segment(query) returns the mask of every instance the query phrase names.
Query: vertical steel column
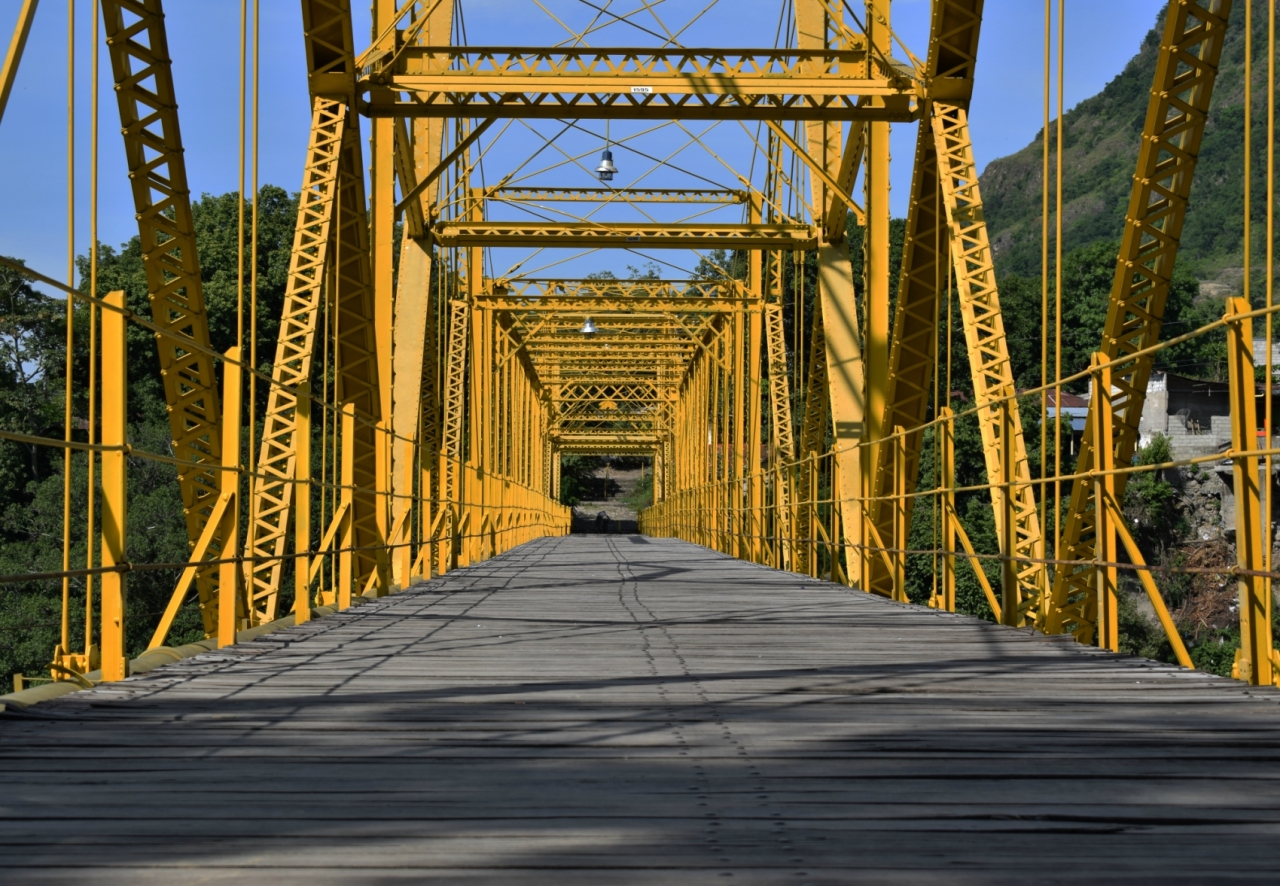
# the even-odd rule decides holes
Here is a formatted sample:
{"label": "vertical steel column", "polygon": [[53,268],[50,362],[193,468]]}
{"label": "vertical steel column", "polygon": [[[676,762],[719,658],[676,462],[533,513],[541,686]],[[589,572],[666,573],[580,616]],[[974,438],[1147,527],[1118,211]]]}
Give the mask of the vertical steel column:
{"label": "vertical steel column", "polygon": [[399,501],[403,507],[392,509],[395,520],[388,542],[393,565],[393,579],[402,590],[409,585],[413,572],[415,536],[412,530],[414,506],[420,499],[414,497],[414,488],[417,470],[417,444],[413,439],[405,440],[396,439],[391,442],[394,450],[401,452],[401,456],[393,461],[393,468],[400,472],[399,482],[392,486],[392,495],[408,497],[393,499],[393,505]]}
{"label": "vertical steel column", "polygon": [[355,546],[356,542],[355,521],[353,515],[356,499],[355,481],[356,409],[352,402],[342,404],[340,421],[341,437],[339,480],[339,507],[343,516],[339,534],[337,608],[342,610],[350,607],[355,583],[357,579]]}
{"label": "vertical steel column", "polygon": [[1016,448],[1011,442],[1021,430],[1015,422],[1017,400],[1005,399],[999,403],[999,417],[1000,429],[998,437],[1002,444],[998,454],[1001,467],[1000,475],[989,478],[989,482],[998,483],[998,488],[993,490],[1002,518],[999,522],[1002,584],[1002,610],[1005,625],[1020,626],[1023,622],[1020,612],[1021,595],[1019,585],[1018,494],[1013,482],[1017,476]]}
{"label": "vertical steel column", "polygon": [[245,609],[241,587],[243,571],[236,559],[240,549],[240,507],[241,471],[240,456],[243,383],[240,348],[234,347],[227,351],[223,362],[222,433],[221,447],[222,469],[219,475],[220,497],[226,505],[222,509],[218,574],[217,640],[219,649],[234,644],[237,632],[241,628]]}
{"label": "vertical steel column", "polygon": [[1117,588],[1118,583],[1116,534],[1111,520],[1117,485],[1115,470],[1116,465],[1112,399],[1114,395],[1112,368],[1102,353],[1096,351],[1092,357],[1094,390],[1090,405],[1096,403],[1099,411],[1093,426],[1093,444],[1096,462],[1093,480],[1095,509],[1095,562],[1097,602],[1096,606],[1097,646],[1118,652],[1119,638]]}
{"label": "vertical steel column", "polygon": [[[371,268],[371,286],[373,298],[379,409],[376,431],[375,493],[377,497],[377,532],[384,544],[394,543],[390,531],[393,508],[392,491],[396,485],[392,478],[393,451],[393,377],[394,253],[393,241],[396,216],[395,184],[396,132],[398,120],[388,117],[376,117],[371,120],[369,233]],[[396,0],[374,0],[372,11],[372,39],[392,26],[396,19]],[[395,98],[389,90],[373,88],[368,96],[373,102]],[[389,591],[388,582],[378,581],[376,593],[381,596]],[[399,564],[399,558],[392,557],[391,564]],[[416,426],[407,436],[415,436]]]}
{"label": "vertical steel column", "polygon": [[[830,387],[827,397],[835,440],[835,458],[839,468],[832,471],[832,509],[839,511],[842,539],[831,538],[833,557],[844,551],[846,577],[856,586],[863,586],[861,551],[864,545],[863,462],[867,379],[848,250],[845,245],[846,195],[833,192],[826,179],[851,188],[864,152],[864,128],[859,122],[851,125],[850,142],[842,154],[841,124],[815,121],[805,124],[809,157],[826,173],[826,178],[811,171],[810,188],[815,224],[821,227],[823,243],[818,252],[819,294],[824,324],[826,377]],[[872,308],[872,289],[868,289],[867,312],[872,336],[876,330],[884,333],[877,351],[868,343],[867,359],[879,359],[883,370],[874,381],[882,398],[887,367],[888,293],[888,124],[874,124],[874,160],[867,168],[868,208],[879,213],[869,224],[872,239],[867,278],[880,302]],[[833,35],[843,30],[843,11],[839,4],[816,0],[800,0],[796,3],[797,45],[803,49],[830,49]],[[887,19],[889,8],[888,0],[873,0],[867,4],[869,37],[874,45],[888,47]],[[873,24],[875,14],[882,17]]]}
{"label": "vertical steel column", "polygon": [[295,555],[295,618],[297,625],[309,621],[311,617],[310,575],[311,559],[311,506],[312,502],[311,467],[312,401],[308,383],[305,389],[298,389],[295,408],[296,438],[296,453],[294,463],[294,490],[293,495],[295,503],[294,545]]}
{"label": "vertical steel column", "polygon": [[457,462],[442,449],[438,457],[439,514],[436,518],[436,523],[439,529],[432,534],[433,551],[436,558],[435,571],[437,575],[444,575],[454,566],[456,553],[455,539],[458,522],[458,508],[455,504],[456,492],[461,483],[461,474]]}
{"label": "vertical steel column", "polygon": [[906,552],[909,546],[909,506],[907,482],[907,461],[909,457],[905,429],[901,426],[895,426],[893,444],[895,480],[894,489],[894,511],[895,515],[893,539],[894,551],[891,559],[894,565],[893,599],[902,603],[910,602],[905,589]]}
{"label": "vertical steel column", "polygon": [[[397,279],[393,341],[392,427],[400,438],[416,438],[419,539],[428,551],[435,507],[433,501],[439,434],[442,388],[438,374],[438,352],[442,338],[438,325],[448,316],[436,309],[445,293],[432,293],[433,256],[430,242],[425,237],[427,225],[435,215],[439,177],[404,208],[405,225]],[[401,195],[411,192],[441,158],[444,119],[414,120],[410,131],[401,120],[395,121],[396,160]],[[415,42],[420,45],[448,45],[451,39],[453,4],[437,2],[426,12],[422,3],[413,14],[426,17]],[[402,527],[397,542],[402,543],[412,536],[412,519],[404,516],[414,505],[412,473],[393,463],[393,520]],[[408,581],[403,560],[397,557],[394,578],[403,587]],[[407,61],[409,71],[421,70],[425,65],[419,58]],[[416,560],[431,574],[430,552]]]}
{"label": "vertical steel column", "polygon": [[464,298],[454,298],[450,304],[447,359],[446,363],[443,418],[439,473],[439,484],[442,513],[438,519],[440,527],[437,571],[442,574],[453,568],[458,548],[456,541],[463,517],[462,509],[464,476],[463,469],[467,439],[467,394],[468,358],[471,354],[470,341],[471,306]]}
{"label": "vertical steel column", "polygon": [[816,567],[816,557],[813,545],[816,532],[816,509],[815,498],[817,466],[816,455],[824,449],[826,425],[829,409],[829,393],[827,379],[827,349],[824,339],[823,310],[814,310],[809,341],[808,367],[805,377],[805,405],[801,432],[796,500],[797,514],[794,530],[797,536],[794,552],[794,568],[799,572],[812,575]]}
{"label": "vertical steel column", "polygon": [[940,435],[940,460],[942,496],[935,504],[941,511],[942,541],[942,567],[940,600],[934,601],[935,607],[952,613],[956,611],[955,589],[956,576],[955,567],[955,480],[954,459],[955,455],[954,414],[950,407],[940,407],[939,412],[940,423],[936,426]]}
{"label": "vertical steel column", "polygon": [[126,538],[127,516],[127,382],[128,366],[125,292],[117,290],[107,294],[104,300],[110,308],[101,312],[101,441],[103,448],[101,455],[101,564],[105,571],[101,575],[100,638],[101,663],[104,681],[123,680],[127,675],[127,650],[125,632],[125,620],[127,612],[127,557]]}
{"label": "vertical steel column", "polygon": [[745,416],[745,319],[743,310],[734,310],[731,331],[732,340],[726,347],[732,361],[732,372],[729,382],[731,386],[731,399],[728,412],[730,421],[730,462],[726,485],[727,499],[727,517],[731,522],[729,527],[734,543],[726,545],[726,552],[731,552],[736,557],[749,560],[748,539],[744,527],[745,504],[741,486],[742,479],[747,476],[747,445],[744,432],[746,428]]}
{"label": "vertical steel column", "polygon": [[[1269,541],[1264,535],[1265,519],[1262,508],[1261,465],[1257,454],[1257,395],[1252,354],[1253,336],[1249,301],[1238,297],[1227,300],[1227,333],[1233,473],[1237,564],[1241,572],[1238,577],[1241,642],[1232,675],[1253,685],[1274,685],[1277,658],[1272,637],[1272,601],[1264,576],[1253,573],[1265,571],[1264,550]],[[1270,397],[1272,385],[1268,382],[1267,391]]]}
{"label": "vertical steel column", "polygon": [[724,553],[724,540],[727,521],[723,505],[724,489],[723,480],[727,479],[728,429],[727,415],[728,389],[728,375],[724,368],[726,347],[724,321],[722,320],[713,343],[714,357],[712,364],[713,381],[711,406],[714,432],[712,437],[714,444],[711,451],[712,467],[708,492],[710,499],[709,507],[712,519],[712,540],[710,546]]}
{"label": "vertical steel column", "polygon": [[762,562],[765,529],[764,512],[764,483],[761,475],[762,439],[762,337],[763,329],[762,302],[757,302],[750,309],[748,320],[749,349],[748,354],[748,370],[745,394],[749,400],[746,413],[747,429],[746,433],[748,456],[745,474],[751,481],[747,524],[753,561]]}
{"label": "vertical steel column", "polygon": [[[873,470],[879,456],[879,441],[884,436],[890,349],[889,287],[890,283],[889,253],[890,249],[890,123],[876,121],[867,124],[867,165],[864,179],[866,222],[864,234],[864,305],[866,330],[864,343],[865,375],[865,440],[869,445],[863,450],[861,462],[862,489],[871,489],[874,481]],[[873,52],[887,59],[893,52],[889,0],[866,0],[866,22],[869,41]],[[882,103],[884,99],[874,99],[873,103]]]}
{"label": "vertical steel column", "polygon": [[[864,462],[867,454],[861,445],[864,439],[866,371],[860,342],[851,263],[844,242],[820,247],[818,251],[818,284],[822,318],[821,342],[814,339],[811,348],[823,347],[825,378],[839,470],[839,488],[831,490],[841,512],[847,576],[852,584],[865,589],[861,551],[865,543]],[[884,309],[887,318],[887,300]]]}

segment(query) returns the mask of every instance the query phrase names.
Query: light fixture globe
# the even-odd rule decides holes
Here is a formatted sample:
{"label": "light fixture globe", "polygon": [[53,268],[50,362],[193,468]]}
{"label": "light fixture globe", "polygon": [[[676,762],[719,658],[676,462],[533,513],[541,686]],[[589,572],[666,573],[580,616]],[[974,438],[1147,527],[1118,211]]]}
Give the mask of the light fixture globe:
{"label": "light fixture globe", "polygon": [[580,331],[585,335],[592,335],[597,331],[596,327],[590,317],[587,317]]}
{"label": "light fixture globe", "polygon": [[611,150],[605,149],[602,155],[602,159],[600,164],[595,171],[599,179],[603,182],[608,182],[612,180],[617,171],[613,161]]}

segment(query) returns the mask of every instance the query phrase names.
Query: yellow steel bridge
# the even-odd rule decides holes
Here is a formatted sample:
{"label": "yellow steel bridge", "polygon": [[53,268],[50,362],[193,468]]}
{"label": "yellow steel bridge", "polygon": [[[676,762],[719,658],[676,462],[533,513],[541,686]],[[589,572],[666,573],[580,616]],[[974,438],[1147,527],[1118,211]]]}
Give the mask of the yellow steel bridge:
{"label": "yellow steel bridge", "polygon": [[[956,868],[903,860],[936,844],[890,837],[876,815],[938,828],[936,851],[986,882],[1019,880],[1017,858],[1036,871],[1197,875],[1213,868],[1212,827],[1236,827],[1226,870],[1275,875],[1275,797],[1172,799],[1194,767],[1156,772],[1142,755],[1231,747],[1252,777],[1214,757],[1207,767],[1229,792],[1274,781],[1276,762],[1260,749],[1280,733],[1272,687],[1280,676],[1272,626],[1272,521],[1266,492],[1275,438],[1253,422],[1259,379],[1271,379],[1271,250],[1263,304],[1233,297],[1222,320],[1183,338],[1225,329],[1232,405],[1234,502],[1241,641],[1232,682],[1198,674],[1119,503],[1131,466],[1161,325],[1233,0],[1170,0],[1106,319],[1090,369],[1071,377],[1046,366],[1040,388],[1016,391],[968,120],[983,23],[983,0],[932,0],[927,45],[908,47],[893,30],[891,0],[788,0],[753,48],[686,46],[681,36],[708,10],[677,2],[590,3],[595,19],[554,46],[520,46],[518,33],[463,34],[454,0],[372,0],[372,34],[357,36],[350,0],[302,0],[302,33],[266,37],[304,41],[311,122],[279,336],[272,345],[245,319],[237,348],[212,347],[180,120],[198,112],[172,69],[165,20],[200,10],[173,0],[102,0],[92,8],[119,115],[151,312],[130,311],[123,293],[69,287],[47,269],[7,266],[67,295],[68,336],[90,336],[89,435],[40,438],[0,431],[4,438],[89,455],[91,555],[40,578],[63,582],[63,623],[46,682],[0,699],[16,719],[0,722],[13,810],[60,819],[62,831],[107,846],[128,834],[97,822],[169,797],[161,770],[188,773],[193,805],[245,801],[271,847],[209,827],[176,858],[227,878],[269,876],[250,855],[275,851],[294,877],[312,864],[345,881],[545,870],[554,882],[693,882],[721,874],[842,883],[858,857],[889,879],[965,881]],[[653,465],[654,499],[631,538],[568,539],[571,511],[560,503],[563,456],[641,455]],[[129,559],[127,474],[140,458],[176,466],[191,554],[184,564],[145,564]],[[1030,460],[1017,398],[1059,403],[1064,383],[1094,387],[1075,469]],[[168,452],[146,452],[128,439],[129,330],[155,335],[172,437]],[[958,420],[977,421],[999,551],[976,551],[955,507]],[[1138,576],[1181,668],[1118,658],[1120,572]],[[6,845],[32,845],[22,876],[108,863],[144,882],[153,850],[73,849],[19,826]],[[72,774],[119,767],[89,736],[101,726],[105,742],[162,761],[122,790],[118,810],[100,790],[78,814]],[[177,565],[180,577],[147,638],[125,632],[130,574]],[[915,130],[902,259],[890,265],[890,128]],[[353,796],[350,812],[314,783],[322,821],[301,844],[306,819],[249,789],[258,777],[287,792],[307,776]],[[1119,779],[1142,820],[1171,816],[1144,845],[1107,798],[1078,787],[1089,779]],[[440,811],[432,850],[414,839],[408,798],[461,792],[456,819]],[[0,82],[0,114],[19,70],[48,62],[22,53],[38,2],[23,0]],[[628,278],[556,272],[598,249],[662,270]],[[955,615],[957,570],[972,569],[1001,628]],[[866,778],[941,778],[949,772],[981,781],[972,793],[907,785],[901,807]],[[974,400],[949,397],[952,316],[962,330]],[[605,794],[561,792],[553,773],[578,753]],[[927,606],[906,607],[908,556],[935,564]],[[475,780],[387,741],[394,729],[476,771]],[[182,607],[198,606],[206,640],[173,648],[170,632]],[[628,47],[591,46],[593,29],[610,20],[642,22]],[[991,854],[974,848],[945,809],[968,803]],[[338,860],[340,833],[400,861],[359,860]],[[1091,833],[1073,852],[1048,834],[1053,815]],[[480,744],[426,730],[414,707],[434,712]],[[912,546],[913,511],[929,507],[933,544]],[[916,739],[941,762],[923,774],[901,752]],[[161,844],[184,836],[150,813],[138,827]],[[835,699],[884,692],[904,703],[844,708]],[[833,820],[809,779],[853,778],[832,790]],[[687,168],[686,149],[720,169],[718,184]],[[571,154],[557,139],[603,134],[589,154]],[[1045,234],[1056,193],[1045,139]],[[1001,834],[990,822],[1005,809],[1028,830]],[[850,844],[838,832],[848,815],[868,819]],[[573,825],[536,825],[540,801]],[[32,773],[63,767],[46,798]],[[167,750],[189,740],[206,743],[208,758]],[[1268,244],[1274,203],[1270,154],[1266,173]],[[87,611],[84,637],[71,636],[71,609]],[[136,716],[147,726],[143,743],[121,731]],[[841,734],[843,716],[882,718]],[[1265,366],[1254,367],[1253,339],[1267,339]],[[90,328],[73,329],[73,305],[88,309]],[[221,760],[222,743],[253,759]]]}

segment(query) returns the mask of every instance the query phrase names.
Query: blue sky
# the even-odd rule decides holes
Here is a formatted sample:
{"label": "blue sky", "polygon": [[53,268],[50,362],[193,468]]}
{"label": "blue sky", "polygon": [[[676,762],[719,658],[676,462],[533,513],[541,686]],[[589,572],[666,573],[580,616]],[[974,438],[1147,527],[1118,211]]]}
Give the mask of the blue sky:
{"label": "blue sky", "polygon": [[[22,257],[39,270],[61,277],[66,265],[66,1],[43,0],[0,131],[0,253]],[[190,185],[194,193],[220,193],[237,188],[238,144],[239,4],[233,0],[168,0],[166,11]],[[970,118],[980,164],[1028,144],[1042,125],[1043,5],[1033,0],[987,0],[975,96]],[[262,94],[259,181],[297,189],[309,117],[304,72],[299,4],[292,0],[262,0]],[[1069,0],[1067,12],[1066,107],[1095,93],[1122,69],[1152,25],[1162,0]],[[105,50],[102,54],[99,236],[104,243],[117,245],[136,233]],[[513,0],[462,0],[463,18],[470,44],[543,45],[563,39],[567,33],[532,3]],[[724,0],[680,37],[685,45],[772,46],[780,4],[777,0]],[[90,0],[74,0],[78,15],[77,152],[77,251],[83,252],[89,233]],[[897,0],[893,7],[894,30],[918,56],[926,52],[929,0]],[[894,213],[905,214],[916,126],[894,126]],[[519,126],[510,131],[510,156],[525,155],[560,128],[551,122],[535,126],[541,137]],[[679,155],[685,169],[723,182],[729,170],[696,149]],[[652,43],[653,38],[621,26],[603,29],[589,38],[592,45]],[[594,12],[574,0],[550,0],[546,4],[569,26],[581,28]],[[665,0],[663,17],[673,30],[706,3]],[[558,148],[594,150],[599,137],[572,131],[543,152],[550,158]],[[0,25],[5,46],[20,4],[17,0],[0,0]],[[623,179],[650,166],[644,158],[617,151]],[[675,143],[669,130],[636,140],[650,154]],[[368,39],[367,3],[358,0],[357,44]],[[489,169],[502,170],[507,159],[507,141],[493,148]],[[749,159],[728,147],[722,153],[731,166]],[[620,124],[611,134],[617,140],[639,130]],[[579,261],[557,271],[592,269]],[[637,19],[655,31],[662,26],[651,20]],[[583,127],[595,132],[603,127],[590,122]],[[643,184],[671,183],[663,177]],[[1086,25],[1106,21],[1105,29]]]}

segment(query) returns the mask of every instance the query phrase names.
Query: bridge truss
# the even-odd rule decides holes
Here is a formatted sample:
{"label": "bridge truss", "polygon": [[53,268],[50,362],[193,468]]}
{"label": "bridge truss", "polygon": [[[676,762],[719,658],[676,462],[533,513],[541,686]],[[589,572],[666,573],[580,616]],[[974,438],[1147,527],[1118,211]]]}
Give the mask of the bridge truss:
{"label": "bridge truss", "polygon": [[[1058,540],[1044,472],[1032,475],[968,124],[983,14],[983,0],[935,0],[923,61],[893,34],[890,0],[792,0],[770,48],[685,47],[677,30],[643,4],[662,45],[592,48],[586,40],[602,17],[557,46],[469,45],[451,0],[374,0],[371,42],[357,41],[350,0],[300,0],[311,121],[285,305],[270,371],[259,374],[243,352],[211,350],[168,45],[161,0],[101,0],[142,246],[152,316],[127,315],[157,336],[192,555],[147,648],[163,649],[180,606],[198,605],[206,635],[220,646],[283,618],[300,621],[490,557],[540,535],[567,533],[571,514],[559,501],[562,456],[636,454],[652,461],[655,503],[641,514],[641,529],[907,602],[907,556],[928,554],[937,566],[929,606],[955,610],[957,565],[973,569],[998,620],[1116,649],[1118,542],[1129,564],[1144,565],[1119,508],[1232,0],[1171,2],[1106,326],[1092,371],[1096,391]],[[103,511],[100,626],[78,653],[66,632],[53,660],[54,681],[122,678],[132,646],[120,617],[128,567],[121,468],[124,341],[103,342],[101,367]],[[1263,452],[1241,416],[1234,450],[1244,633],[1240,677],[1272,684],[1270,560],[1257,476]],[[955,508],[954,431],[957,419],[977,421],[999,549],[976,551]],[[913,174],[900,269],[891,265],[889,133],[893,123],[916,128]],[[600,120],[628,128],[611,146],[646,171],[619,188],[594,181],[593,155],[571,154],[558,139],[600,134]],[[953,306],[963,329],[975,402],[953,405],[938,374]],[[1251,305],[1233,302],[1228,322],[1234,397],[1252,403]],[[610,274],[547,277],[545,271],[602,249],[651,263],[625,280]],[[266,394],[244,450],[239,425],[243,378]],[[1190,662],[1150,571],[1139,571],[1181,660]],[[102,336],[121,336],[121,300],[114,294],[89,300],[103,314]],[[927,504],[935,544],[912,551],[913,514]],[[716,182],[676,157],[686,150],[719,168]],[[646,155],[655,133],[678,149]]]}

